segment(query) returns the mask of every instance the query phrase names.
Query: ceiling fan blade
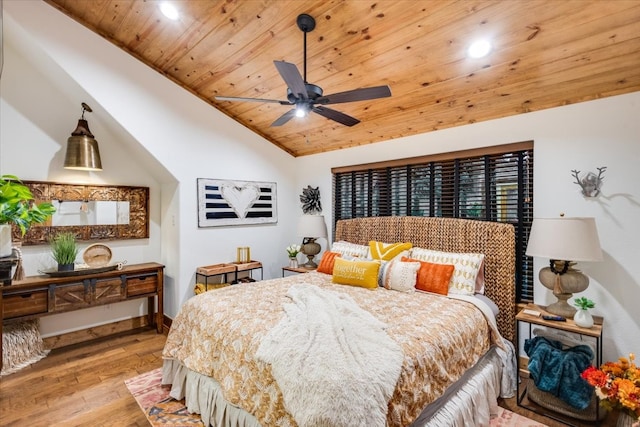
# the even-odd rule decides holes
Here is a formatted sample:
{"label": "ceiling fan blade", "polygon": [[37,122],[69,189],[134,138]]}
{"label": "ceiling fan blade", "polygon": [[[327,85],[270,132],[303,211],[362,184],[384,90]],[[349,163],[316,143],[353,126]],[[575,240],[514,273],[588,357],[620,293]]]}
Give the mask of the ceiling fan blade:
{"label": "ceiling fan blade", "polygon": [[388,85],[373,87],[363,88],[346,91],[319,97],[315,101],[316,103],[324,105],[327,104],[333,104],[358,101],[382,98],[391,96],[391,92]]}
{"label": "ceiling fan blade", "polygon": [[254,98],[238,97],[216,96],[215,97],[216,100],[225,101],[242,101],[257,102],[274,103],[278,103],[282,105],[294,105],[288,101],[275,100],[269,99]]}
{"label": "ceiling fan blade", "polygon": [[296,113],[296,109],[293,109],[288,111],[282,115],[269,126],[275,127],[273,126],[279,126],[283,125],[289,121],[290,119],[294,117]]}
{"label": "ceiling fan blade", "polygon": [[313,106],[312,111],[325,117],[347,126],[353,126],[361,121],[360,120],[338,111],[320,106]]}
{"label": "ceiling fan blade", "polygon": [[284,61],[274,61],[275,66],[290,90],[296,97],[304,100],[308,99],[307,89],[304,81],[299,71],[295,65]]}

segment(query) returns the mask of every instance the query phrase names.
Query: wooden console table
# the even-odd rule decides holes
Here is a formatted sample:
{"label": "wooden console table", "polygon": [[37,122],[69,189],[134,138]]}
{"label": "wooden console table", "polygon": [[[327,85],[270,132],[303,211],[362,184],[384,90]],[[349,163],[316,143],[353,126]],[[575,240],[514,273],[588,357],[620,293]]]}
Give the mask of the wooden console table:
{"label": "wooden console table", "polygon": [[[19,281],[13,281],[12,285],[0,287],[0,337],[2,333],[2,324],[37,318],[49,315],[142,298],[148,298],[148,324],[155,326],[158,333],[162,333],[163,319],[163,277],[164,266],[157,263],[144,263],[126,266],[121,270],[114,270],[105,272],[61,277],[41,276],[31,276]],[[157,296],[157,313],[155,310],[154,303]],[[2,342],[0,338],[0,356],[2,352]],[[0,370],[2,367],[2,358],[0,357]]]}

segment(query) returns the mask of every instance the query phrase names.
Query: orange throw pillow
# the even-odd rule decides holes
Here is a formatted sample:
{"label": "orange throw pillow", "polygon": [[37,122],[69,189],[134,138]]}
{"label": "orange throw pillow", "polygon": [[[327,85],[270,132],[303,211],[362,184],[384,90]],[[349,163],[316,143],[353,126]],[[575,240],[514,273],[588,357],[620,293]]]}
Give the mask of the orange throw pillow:
{"label": "orange throw pillow", "polygon": [[341,254],[337,252],[325,251],[319,264],[317,270],[319,272],[327,274],[333,274],[334,265],[336,256],[340,258]]}
{"label": "orange throw pillow", "polygon": [[449,284],[454,271],[454,266],[449,264],[439,264],[422,261],[405,257],[402,257],[401,261],[408,262],[420,262],[420,267],[418,271],[415,289],[444,295],[448,295]]}

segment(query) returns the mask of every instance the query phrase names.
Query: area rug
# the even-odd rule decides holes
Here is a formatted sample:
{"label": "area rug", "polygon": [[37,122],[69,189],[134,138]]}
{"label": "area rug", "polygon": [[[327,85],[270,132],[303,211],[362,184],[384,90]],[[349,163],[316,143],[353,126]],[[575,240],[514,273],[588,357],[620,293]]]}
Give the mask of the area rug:
{"label": "area rug", "polygon": [[4,326],[2,334],[2,369],[0,372],[0,377],[13,373],[38,361],[47,356],[50,350],[45,350],[43,342],[39,330],[39,320],[35,319],[14,323],[10,323]]}
{"label": "area rug", "polygon": [[[204,426],[198,414],[189,414],[183,402],[169,397],[170,386],[161,386],[162,369],[158,368],[125,381],[125,384],[143,411],[153,427]],[[497,415],[491,418],[490,427],[547,427],[547,426],[512,412],[499,406]]]}
{"label": "area rug", "polygon": [[176,426],[204,426],[198,414],[190,414],[187,410],[184,404],[184,400],[178,401],[169,396],[170,386],[161,386],[162,373],[162,369],[158,368],[149,372],[134,377],[125,381],[125,385],[133,396],[153,427]]}

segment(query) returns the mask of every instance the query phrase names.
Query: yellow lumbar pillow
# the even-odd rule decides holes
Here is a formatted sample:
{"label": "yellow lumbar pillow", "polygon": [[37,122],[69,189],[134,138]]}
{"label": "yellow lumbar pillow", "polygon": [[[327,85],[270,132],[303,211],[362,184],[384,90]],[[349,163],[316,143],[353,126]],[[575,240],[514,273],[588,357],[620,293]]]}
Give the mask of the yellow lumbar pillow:
{"label": "yellow lumbar pillow", "polygon": [[336,257],[333,270],[332,283],[348,285],[374,289],[378,287],[378,271],[380,267],[379,261],[363,261],[347,260]]}
{"label": "yellow lumbar pillow", "polygon": [[394,243],[390,244],[382,242],[374,241],[370,241],[369,246],[371,258],[381,260],[389,261],[400,254],[404,251],[409,251],[412,247],[412,243]]}

